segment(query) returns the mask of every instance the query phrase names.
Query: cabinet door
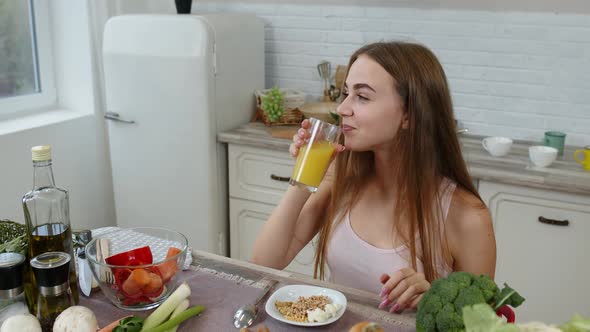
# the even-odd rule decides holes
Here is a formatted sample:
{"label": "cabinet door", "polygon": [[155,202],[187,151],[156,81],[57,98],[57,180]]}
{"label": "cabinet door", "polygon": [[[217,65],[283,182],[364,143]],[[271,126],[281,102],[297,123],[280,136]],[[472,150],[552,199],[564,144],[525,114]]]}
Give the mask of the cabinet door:
{"label": "cabinet door", "polygon": [[[249,261],[254,243],[258,234],[275,206],[239,199],[230,198],[230,203],[230,247],[231,257],[242,260]],[[315,242],[315,238],[306,246],[301,251],[289,265],[284,269],[286,270],[312,276],[315,250],[313,245]]]}
{"label": "cabinet door", "polygon": [[[590,314],[590,284],[587,279],[590,274],[590,260],[588,256],[590,249],[590,204],[582,204],[586,197],[512,186],[487,183],[480,181],[480,193],[488,205],[492,214],[497,244],[496,282],[501,285],[506,282],[521,293],[526,299],[524,305],[517,309],[517,320],[523,322],[537,320],[553,323],[560,323],[569,319],[576,312],[586,315]],[[560,225],[546,223],[548,220],[561,221]]]}
{"label": "cabinet door", "polygon": [[229,168],[229,189],[231,197],[251,200],[271,204],[278,204],[285,191],[287,190],[289,178],[293,169],[295,161],[287,152],[230,144],[228,152]]}

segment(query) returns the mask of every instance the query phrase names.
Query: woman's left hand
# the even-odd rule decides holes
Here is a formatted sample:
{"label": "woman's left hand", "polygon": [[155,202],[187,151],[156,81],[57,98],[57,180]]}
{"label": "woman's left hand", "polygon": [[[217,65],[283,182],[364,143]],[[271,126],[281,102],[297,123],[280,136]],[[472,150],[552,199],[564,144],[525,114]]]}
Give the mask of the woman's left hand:
{"label": "woman's left hand", "polygon": [[393,304],[388,311],[399,313],[406,309],[415,309],[423,294],[429,290],[431,285],[426,279],[424,274],[417,272],[411,268],[405,268],[395,272],[391,275],[384,274],[379,278],[383,286],[380,296],[382,301],[378,308],[385,309],[391,304]]}

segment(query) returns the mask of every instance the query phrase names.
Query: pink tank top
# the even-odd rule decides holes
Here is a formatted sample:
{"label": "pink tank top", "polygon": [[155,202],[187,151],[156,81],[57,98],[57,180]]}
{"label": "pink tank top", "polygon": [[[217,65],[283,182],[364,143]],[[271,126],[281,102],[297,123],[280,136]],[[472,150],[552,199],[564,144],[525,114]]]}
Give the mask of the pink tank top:
{"label": "pink tank top", "polygon": [[[358,236],[352,228],[349,216],[347,212],[342,221],[335,226],[328,244],[327,253],[327,264],[329,271],[328,280],[338,284],[379,294],[382,286],[379,279],[383,273],[391,274],[400,269],[411,266],[409,248],[404,245],[394,249],[384,249],[378,248],[368,243]],[[444,180],[441,185],[440,203],[443,218],[446,219],[456,184],[449,180]],[[440,276],[446,276],[452,271],[442,263],[442,258],[437,259],[438,272]],[[417,263],[418,272],[423,272],[423,266],[419,259]]]}

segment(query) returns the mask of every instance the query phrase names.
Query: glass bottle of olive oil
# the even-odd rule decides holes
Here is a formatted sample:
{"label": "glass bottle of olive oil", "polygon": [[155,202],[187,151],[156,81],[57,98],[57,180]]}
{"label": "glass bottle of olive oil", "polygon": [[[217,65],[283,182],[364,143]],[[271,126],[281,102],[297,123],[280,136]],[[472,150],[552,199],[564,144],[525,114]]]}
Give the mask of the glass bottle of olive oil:
{"label": "glass bottle of olive oil", "polygon": [[[55,186],[52,168],[51,146],[36,146],[31,149],[34,173],[33,189],[24,196],[22,200],[29,241],[28,250],[28,260],[47,252],[64,252],[73,257],[72,234],[69,215],[69,203],[68,192]],[[38,293],[38,287],[34,275],[28,265],[25,277],[25,292],[31,305],[30,312],[36,312]],[[79,303],[79,296],[75,264],[69,264],[69,284],[75,303]]]}

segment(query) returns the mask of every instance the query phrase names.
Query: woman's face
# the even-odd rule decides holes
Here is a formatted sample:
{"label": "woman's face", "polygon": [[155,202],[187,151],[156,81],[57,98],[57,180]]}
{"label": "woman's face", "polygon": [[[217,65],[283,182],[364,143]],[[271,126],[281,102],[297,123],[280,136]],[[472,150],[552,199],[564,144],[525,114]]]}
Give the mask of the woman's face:
{"label": "woman's face", "polygon": [[376,61],[365,55],[360,55],[352,65],[347,76],[344,89],[344,99],[337,109],[342,118],[342,131],[344,135],[346,149],[353,151],[375,151],[392,143],[401,125],[407,126],[405,118],[402,99],[394,87],[394,78],[382,67]]}

